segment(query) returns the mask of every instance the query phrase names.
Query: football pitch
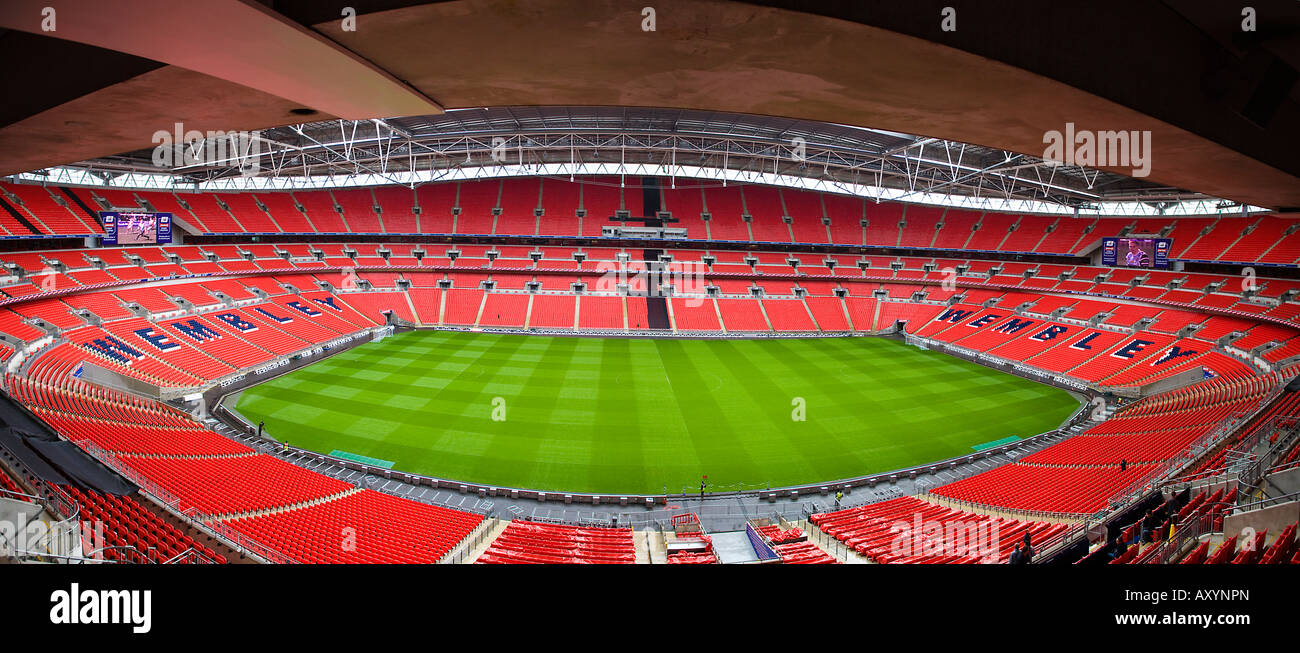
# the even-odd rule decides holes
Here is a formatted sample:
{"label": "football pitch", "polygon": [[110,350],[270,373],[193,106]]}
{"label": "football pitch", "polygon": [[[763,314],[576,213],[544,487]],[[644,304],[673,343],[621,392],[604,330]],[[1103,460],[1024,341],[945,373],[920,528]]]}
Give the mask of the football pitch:
{"label": "football pitch", "polygon": [[881,338],[709,340],[555,337],[416,330],[361,346],[244,391],[236,409],[254,423],[264,419],[269,435],[293,445],[324,453],[338,451],[392,462],[395,470],[483,484],[555,491],[637,494],[696,492],[705,474],[712,492],[821,482],[908,467],[973,452],[975,446],[1011,436],[1025,437],[1058,427],[1080,404],[1070,393],[957,359]]}

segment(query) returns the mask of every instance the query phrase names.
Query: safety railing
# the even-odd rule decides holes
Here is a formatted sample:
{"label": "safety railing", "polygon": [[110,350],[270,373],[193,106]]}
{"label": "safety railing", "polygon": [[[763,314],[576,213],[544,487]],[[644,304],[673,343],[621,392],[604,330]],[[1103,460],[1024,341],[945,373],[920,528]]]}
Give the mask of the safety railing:
{"label": "safety railing", "polygon": [[1246,503],[1234,505],[1232,514],[1238,514],[1293,502],[1300,502],[1300,491],[1287,494]]}
{"label": "safety railing", "polygon": [[1161,540],[1152,546],[1156,547],[1153,551],[1140,553],[1137,559],[1148,564],[1167,564],[1179,558],[1190,548],[1200,541],[1201,536],[1211,533],[1222,532],[1223,516],[1232,507],[1227,504],[1215,504],[1212,508],[1203,512],[1199,510],[1189,515],[1175,525],[1173,536],[1163,535]]}
{"label": "safety railing", "polygon": [[[9,541],[0,551],[12,550],[14,555],[49,557],[61,555],[71,558],[77,557],[69,554],[57,554],[56,551],[70,552],[78,548],[80,541],[80,505],[56,485],[42,479],[34,480],[36,495],[0,489],[0,497],[22,501],[38,505],[53,518],[47,527],[42,529],[35,540],[27,541],[28,533],[14,534],[21,539]],[[17,548],[19,544],[25,545],[22,549]]]}
{"label": "safety railing", "polygon": [[745,527],[745,531],[750,543],[760,562],[768,562],[780,560],[781,556],[771,547],[751,524],[746,523]]}
{"label": "safety railing", "polygon": [[1273,418],[1256,431],[1255,440],[1262,440],[1265,435],[1271,437],[1276,436],[1267,450],[1261,454],[1252,458],[1246,454],[1251,449],[1242,449],[1242,458],[1249,461],[1237,471],[1238,491],[1245,492],[1255,487],[1265,474],[1282,470],[1278,466],[1278,461],[1283,459],[1300,438],[1300,418],[1289,416]]}

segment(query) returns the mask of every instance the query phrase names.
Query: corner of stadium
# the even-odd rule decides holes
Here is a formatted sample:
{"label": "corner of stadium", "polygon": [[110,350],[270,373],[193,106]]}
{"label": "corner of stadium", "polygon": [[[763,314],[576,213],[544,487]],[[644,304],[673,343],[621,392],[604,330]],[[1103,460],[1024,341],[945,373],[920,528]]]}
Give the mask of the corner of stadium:
{"label": "corner of stadium", "polygon": [[[356,582],[386,593],[438,591],[403,578],[405,565],[471,565],[455,581],[517,583],[484,566],[546,565],[548,583],[589,582],[634,604],[636,589],[609,565],[696,566],[697,572],[659,570],[651,581],[690,595],[713,583],[700,573],[753,565],[942,565],[1030,566],[1008,586],[1032,592],[1064,574],[1094,573],[1096,626],[1247,624],[1266,601],[1228,593],[1300,563],[1300,44],[1300,5],[1273,1],[1246,7],[1140,0],[1121,7],[1072,2],[909,2],[469,0],[119,2],[8,0],[0,9],[0,43],[11,65],[0,136],[0,559],[54,594],[36,601],[46,623],[78,623],[77,601],[98,605],[94,588],[134,587],[120,569],[179,588],[196,568],[227,568],[204,581],[323,601],[335,590],[315,576],[310,593],[274,574],[338,564],[343,596]],[[867,567],[818,582],[925,593],[908,574]],[[1174,602],[1193,614],[1125,615]],[[162,610],[177,628],[177,588]]]}

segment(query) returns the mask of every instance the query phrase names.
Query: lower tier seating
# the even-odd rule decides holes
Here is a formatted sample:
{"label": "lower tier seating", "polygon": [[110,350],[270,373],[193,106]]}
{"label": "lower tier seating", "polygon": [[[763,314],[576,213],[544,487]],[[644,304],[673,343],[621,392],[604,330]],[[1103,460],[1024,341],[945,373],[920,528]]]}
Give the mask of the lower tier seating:
{"label": "lower tier seating", "polygon": [[704,543],[705,549],[696,551],[669,551],[666,558],[666,564],[683,564],[687,565],[710,564],[718,564],[718,560],[712,546],[712,538],[701,533],[685,533],[677,535],[677,541],[699,541]]}
{"label": "lower tier seating", "polygon": [[231,528],[304,564],[417,564],[437,562],[474,530],[483,520],[479,515],[408,500],[369,490],[360,491],[305,507],[261,515],[232,519],[224,522]]}
{"label": "lower tier seating", "polygon": [[513,521],[507,527],[478,559],[477,564],[635,564],[635,548],[632,528],[591,528]]}
{"label": "lower tier seating", "polygon": [[1031,545],[1037,549],[1067,529],[1067,525],[1013,520],[968,512],[934,504],[909,495],[878,503],[832,512],[812,515],[811,522],[858,553],[880,563],[1001,563],[1007,561],[1015,547],[1028,535]]}
{"label": "lower tier seating", "polygon": [[213,458],[164,458],[148,456],[120,456],[121,461],[180,500],[180,510],[192,507],[207,515],[227,515],[287,507],[340,494],[354,487],[344,481],[321,475],[268,455],[258,454]]}
{"label": "lower tier seating", "polygon": [[1106,421],[1077,436],[1069,438],[1015,462],[932,490],[932,494],[970,503],[1021,511],[1076,514],[1091,513],[1105,508],[1116,495],[1142,484],[1202,436],[1215,434],[1220,424],[1255,412],[1274,387],[1290,377],[1291,369],[1260,377],[1241,379],[1217,379],[1143,399],[1129,406]]}
{"label": "lower tier seating", "polygon": [[[87,555],[98,553],[96,549],[103,548],[102,554],[105,559],[139,563],[141,557],[156,563],[165,563],[192,550],[212,562],[226,564],[226,558],[212,549],[196,541],[159,516],[130,497],[99,493],[69,485],[59,487],[80,506],[80,518],[83,523],[83,547]],[[103,543],[95,542],[99,524],[103,527]],[[138,556],[125,552],[117,547],[128,547],[137,550]],[[190,563],[194,559],[182,556],[177,560]]]}
{"label": "lower tier seating", "polygon": [[810,542],[804,541],[784,544],[776,544],[772,547],[786,564],[838,564],[834,558]]}
{"label": "lower tier seating", "polygon": [[[16,480],[12,478],[2,469],[0,469],[0,496],[6,496],[5,493],[7,492],[24,495],[28,494],[21,487]],[[16,498],[11,496],[8,498]]]}
{"label": "lower tier seating", "polygon": [[1116,465],[1077,468],[1069,467],[1047,467],[1017,463],[1013,463],[934,489],[932,494],[970,503],[1028,512],[1040,512],[1070,514],[1093,513],[1106,507],[1111,497],[1140,483],[1155,467],[1150,465],[1130,465],[1123,471]]}

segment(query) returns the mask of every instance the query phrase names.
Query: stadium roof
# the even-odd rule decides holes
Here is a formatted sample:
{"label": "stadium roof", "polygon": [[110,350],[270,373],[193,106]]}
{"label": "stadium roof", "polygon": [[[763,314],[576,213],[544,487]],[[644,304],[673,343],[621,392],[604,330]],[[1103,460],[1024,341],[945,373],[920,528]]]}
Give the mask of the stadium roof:
{"label": "stadium roof", "polygon": [[1158,211],[1181,202],[1200,202],[1203,213],[1222,203],[1214,198],[1115,173],[1050,162],[1042,158],[992,148],[875,129],[788,118],[682,109],[598,107],[498,107],[447,111],[443,114],[368,120],[332,120],[269,128],[230,148],[194,147],[188,160],[179,148],[170,161],[159,160],[157,147],[82,162],[70,167],[90,172],[90,177],[60,179],[65,182],[99,181],[105,184],[194,188],[320,187],[389,183],[410,185],[465,175],[606,173],[674,176],[727,178],[837,190],[867,186],[876,197],[930,201],[939,196],[1017,204],[1023,211],[1031,203],[1092,210],[1105,203],[1145,203]]}

